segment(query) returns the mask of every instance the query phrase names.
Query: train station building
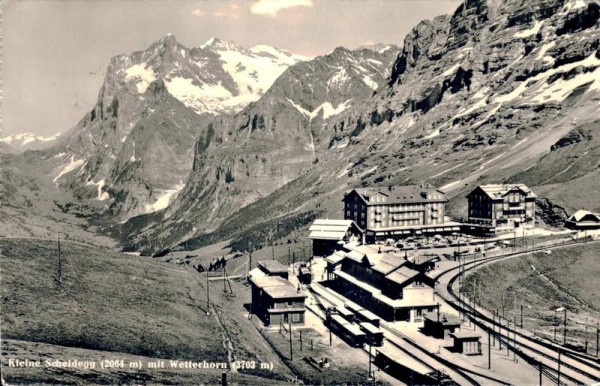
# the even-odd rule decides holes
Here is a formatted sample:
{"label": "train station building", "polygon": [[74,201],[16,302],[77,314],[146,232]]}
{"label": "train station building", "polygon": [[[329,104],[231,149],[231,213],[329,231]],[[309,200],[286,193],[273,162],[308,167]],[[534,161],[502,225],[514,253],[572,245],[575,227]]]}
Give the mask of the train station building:
{"label": "train station building", "polygon": [[388,321],[401,321],[422,322],[425,313],[435,311],[439,306],[434,300],[433,288],[426,284],[428,281],[424,273],[414,269],[410,262],[403,257],[394,254],[373,252],[368,246],[357,246],[347,251],[339,251],[326,258],[328,276],[331,288],[343,295],[350,300]]}

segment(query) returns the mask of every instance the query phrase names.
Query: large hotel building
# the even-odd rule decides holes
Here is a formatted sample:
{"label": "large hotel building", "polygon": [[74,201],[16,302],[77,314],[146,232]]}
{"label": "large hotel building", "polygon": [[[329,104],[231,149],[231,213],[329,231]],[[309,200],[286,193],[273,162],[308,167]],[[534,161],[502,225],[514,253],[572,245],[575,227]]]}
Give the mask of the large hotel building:
{"label": "large hotel building", "polygon": [[451,225],[455,225],[455,230],[459,230],[456,224],[449,224],[445,222],[445,205],[447,201],[443,192],[429,185],[414,185],[410,186],[394,186],[374,188],[356,188],[344,194],[344,218],[348,220],[354,220],[358,226],[365,230],[367,236],[384,237],[389,236],[417,234],[423,232],[440,233],[454,230]]}

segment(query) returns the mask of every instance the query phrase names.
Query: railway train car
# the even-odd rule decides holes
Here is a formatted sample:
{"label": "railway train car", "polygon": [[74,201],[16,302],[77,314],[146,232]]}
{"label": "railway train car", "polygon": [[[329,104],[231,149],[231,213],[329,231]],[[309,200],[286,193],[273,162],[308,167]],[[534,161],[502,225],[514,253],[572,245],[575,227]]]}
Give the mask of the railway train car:
{"label": "railway train car", "polygon": [[362,310],[364,310],[365,309],[361,306],[353,302],[349,301],[348,300],[345,304],[344,302],[344,307],[355,313],[357,313]]}
{"label": "railway train car", "polygon": [[351,311],[348,309],[344,307],[336,307],[335,310],[336,312],[349,322],[352,323],[355,321],[355,314]]}
{"label": "railway train car", "polygon": [[356,314],[357,315],[357,319],[361,321],[362,322],[370,323],[377,327],[381,326],[380,325],[380,318],[376,315],[370,311],[363,309],[358,311]]}
{"label": "railway train car", "polygon": [[330,329],[333,331],[350,345],[354,347],[361,347],[365,343],[366,335],[359,327],[358,325],[350,323],[338,314],[330,314],[328,321]]}
{"label": "railway train car", "polygon": [[379,347],[383,345],[383,331],[377,327],[370,323],[364,322],[359,324],[361,329],[366,335],[366,342],[372,346]]}
{"label": "railway train car", "polygon": [[430,386],[436,386],[440,385],[447,386],[460,386],[445,374],[439,371],[432,371],[428,368],[422,365],[420,366],[409,366],[395,360],[392,355],[383,349],[377,349],[374,362],[379,368],[392,376],[407,384]]}

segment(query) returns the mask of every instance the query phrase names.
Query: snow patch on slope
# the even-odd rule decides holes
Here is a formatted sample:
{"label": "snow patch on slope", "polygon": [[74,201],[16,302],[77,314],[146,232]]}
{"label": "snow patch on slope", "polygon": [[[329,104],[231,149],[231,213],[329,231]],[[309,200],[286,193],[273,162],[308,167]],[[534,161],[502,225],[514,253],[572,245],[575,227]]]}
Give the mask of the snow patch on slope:
{"label": "snow patch on slope", "polygon": [[157,199],[154,203],[145,205],[144,208],[144,213],[150,213],[161,210],[167,208],[170,204],[176,198],[178,193],[184,188],[185,184],[180,183],[171,189],[165,190],[160,191],[160,194]]}
{"label": "snow patch on slope", "polygon": [[80,167],[84,164],[84,159],[75,160],[73,155],[72,155],[69,163],[63,166],[63,167],[53,180],[53,181],[58,187],[58,179],[64,175],[69,173]]}
{"label": "snow patch on slope", "polygon": [[543,24],[543,21],[536,21],[538,20],[534,21],[534,25],[530,29],[519,32],[514,34],[514,37],[519,38],[524,38],[532,36],[537,34],[540,30]]}
{"label": "snow patch on slope", "polygon": [[135,85],[137,89],[138,93],[142,94],[146,91],[150,84],[156,80],[156,75],[152,69],[147,67],[147,63],[141,63],[128,68],[125,70],[126,74],[125,81],[132,81]]}
{"label": "snow patch on slope", "polygon": [[108,193],[102,190],[105,185],[105,180],[103,179],[95,183],[92,179],[85,184],[88,186],[94,185],[97,186],[98,195],[95,200],[103,201],[108,200],[110,197]]}

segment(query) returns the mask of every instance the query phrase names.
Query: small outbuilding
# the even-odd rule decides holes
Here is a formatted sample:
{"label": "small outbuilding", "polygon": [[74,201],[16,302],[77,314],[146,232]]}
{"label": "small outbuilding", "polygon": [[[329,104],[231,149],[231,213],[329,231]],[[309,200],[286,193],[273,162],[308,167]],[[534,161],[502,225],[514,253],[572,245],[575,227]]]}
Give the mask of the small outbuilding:
{"label": "small outbuilding", "polygon": [[278,261],[274,260],[265,260],[258,262],[258,267],[261,271],[265,273],[266,276],[278,276],[283,278],[287,280],[289,275],[288,272],[288,268]]}
{"label": "small outbuilding", "polygon": [[589,211],[583,210],[579,210],[569,217],[565,223],[565,227],[570,229],[579,230],[583,230],[600,229],[600,215]]}
{"label": "small outbuilding", "polygon": [[459,318],[453,315],[449,315],[444,313],[441,314],[437,312],[435,313],[427,313],[424,317],[424,325],[421,331],[425,334],[440,339],[446,339],[459,328],[462,322]]}
{"label": "small outbuilding", "polygon": [[450,337],[453,338],[454,343],[453,346],[453,351],[467,355],[481,355],[481,348],[480,335],[476,334],[472,332],[459,331],[450,334]]}

